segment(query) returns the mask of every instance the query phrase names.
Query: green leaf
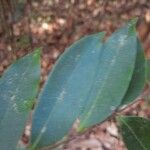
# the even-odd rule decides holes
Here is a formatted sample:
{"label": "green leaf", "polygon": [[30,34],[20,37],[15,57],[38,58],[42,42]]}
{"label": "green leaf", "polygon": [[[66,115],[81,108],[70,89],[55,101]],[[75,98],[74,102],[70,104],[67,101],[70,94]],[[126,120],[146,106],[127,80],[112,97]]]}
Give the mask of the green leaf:
{"label": "green leaf", "polygon": [[146,62],[146,80],[150,85],[150,59],[147,59]]}
{"label": "green leaf", "polygon": [[15,150],[16,148],[17,143],[23,132],[25,125],[27,119],[30,111],[33,105],[38,89],[39,82],[40,78],[40,53],[38,49],[37,51],[18,60],[8,68],[0,80],[0,107],[1,105],[0,112],[0,148],[3,150]]}
{"label": "green leaf", "polygon": [[89,93],[91,89],[96,72],[100,68],[99,63],[100,59],[99,58],[101,54],[101,48],[102,44],[101,41],[103,37],[104,33],[97,33],[99,34],[94,34],[83,38],[68,48],[60,58],[53,69],[49,76],[49,78],[43,90],[40,95],[38,104],[33,117],[32,135],[31,140],[31,145],[32,143],[31,149],[33,149],[49,145],[61,139],[66,135],[81,111],[84,107],[86,102],[87,97],[87,93]]}
{"label": "green leaf", "polygon": [[140,95],[144,88],[145,82],[145,65],[146,61],[145,63],[144,51],[140,42],[138,38],[137,43],[137,54],[135,67],[131,82],[130,83],[129,87],[125,96],[122,101],[121,105],[126,104],[127,104],[133,101]]}
{"label": "green leaf", "polygon": [[89,93],[87,97],[87,103],[84,110],[81,114],[80,119],[80,123],[78,131],[80,132],[84,130],[84,129],[96,124],[102,121],[112,114],[117,107],[118,107],[122,100],[126,92],[132,77],[133,72],[136,58],[137,48],[137,39],[135,29],[136,20],[131,20],[129,23],[122,28],[118,30],[114,33],[112,35],[104,44],[103,48],[103,52],[100,57],[99,56],[100,61],[99,65],[100,67],[97,72],[97,76],[94,78],[94,82],[90,92]]}
{"label": "green leaf", "polygon": [[137,117],[119,116],[117,119],[118,123],[120,124],[120,128],[123,139],[128,149],[129,150],[149,150],[150,148],[150,120],[145,118]]}

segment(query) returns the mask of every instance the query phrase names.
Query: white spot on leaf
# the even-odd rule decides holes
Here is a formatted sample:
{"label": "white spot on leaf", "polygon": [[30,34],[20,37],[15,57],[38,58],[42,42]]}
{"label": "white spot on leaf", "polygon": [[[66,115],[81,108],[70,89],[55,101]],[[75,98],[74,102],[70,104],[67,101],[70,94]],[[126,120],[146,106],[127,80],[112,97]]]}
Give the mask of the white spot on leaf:
{"label": "white spot on leaf", "polygon": [[63,89],[61,93],[59,95],[57,99],[60,101],[63,101],[64,97],[66,93],[65,89]]}
{"label": "white spot on leaf", "polygon": [[44,133],[46,131],[46,127],[44,126],[41,131],[41,133]]}
{"label": "white spot on leaf", "polygon": [[111,106],[110,109],[112,111],[114,111],[116,107],[115,106]]}
{"label": "white spot on leaf", "polygon": [[119,46],[122,47],[124,45],[127,38],[127,35],[123,35],[125,36],[121,36],[119,40]]}
{"label": "white spot on leaf", "polygon": [[16,98],[14,94],[10,99],[13,103],[15,99]]}

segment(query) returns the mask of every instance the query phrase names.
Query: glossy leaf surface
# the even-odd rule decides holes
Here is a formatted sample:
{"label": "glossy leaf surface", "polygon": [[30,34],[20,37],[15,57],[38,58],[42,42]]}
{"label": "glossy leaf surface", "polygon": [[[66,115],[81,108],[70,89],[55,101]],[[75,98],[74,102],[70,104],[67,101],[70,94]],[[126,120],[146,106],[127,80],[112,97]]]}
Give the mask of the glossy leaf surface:
{"label": "glossy leaf surface", "polygon": [[41,52],[37,51],[33,53],[22,58],[18,60],[8,68],[0,80],[0,133],[0,149],[5,150],[15,150],[16,148],[17,143],[23,132],[25,125],[27,119],[30,111],[33,105],[38,89],[39,82],[40,78],[40,53]]}
{"label": "glossy leaf surface", "polygon": [[101,48],[102,44],[101,41],[103,37],[104,33],[97,33],[99,34],[94,34],[83,38],[77,42],[67,49],[57,62],[49,76],[49,78],[43,90],[40,95],[38,104],[34,114],[33,121],[32,132],[31,145],[32,143],[31,149],[38,147],[46,146],[55,142],[63,138],[68,132],[79,115],[79,114],[84,108],[87,99],[87,95],[90,91],[95,77],[96,75],[96,71],[102,66],[99,66],[100,56],[102,51]]}
{"label": "glossy leaf surface", "polygon": [[121,116],[117,118],[118,122],[120,126],[121,133],[123,137],[123,139],[128,149],[129,150],[149,150],[150,146],[150,120],[144,118],[138,117],[133,117]]}
{"label": "glossy leaf surface", "polygon": [[80,117],[80,125],[78,130],[81,131],[104,120],[105,119],[114,112],[114,110],[118,107],[122,100],[127,90],[132,77],[136,58],[137,50],[137,39],[135,29],[136,20],[132,20],[126,25],[123,28],[119,29],[114,33],[112,35],[104,44],[103,48],[103,52],[100,56],[100,61],[99,65],[100,67],[97,72],[97,76],[94,78],[94,82],[90,92],[87,97],[87,104],[83,112]]}
{"label": "glossy leaf surface", "polygon": [[121,105],[130,103],[134,101],[142,92],[144,88],[145,82],[145,76],[146,72],[145,65],[146,61],[145,63],[144,51],[140,42],[138,38],[137,43],[137,51],[136,62],[133,75],[129,87],[125,96],[122,101]]}

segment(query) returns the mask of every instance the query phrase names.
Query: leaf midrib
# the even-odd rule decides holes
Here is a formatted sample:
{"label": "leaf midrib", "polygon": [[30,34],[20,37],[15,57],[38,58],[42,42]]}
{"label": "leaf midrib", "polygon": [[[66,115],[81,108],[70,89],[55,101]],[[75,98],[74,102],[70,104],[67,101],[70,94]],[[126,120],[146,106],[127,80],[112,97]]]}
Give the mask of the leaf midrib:
{"label": "leaf midrib", "polygon": [[[96,97],[96,99],[90,108],[90,109],[87,113],[84,120],[82,122],[79,127],[79,131],[81,127],[82,130],[82,127],[85,123],[87,119],[88,121],[88,119],[92,113],[95,108],[95,104],[96,106],[98,99],[99,101],[99,96],[102,92],[105,86],[110,73],[112,69],[112,68],[116,62],[116,58],[117,58],[118,55],[121,50],[121,48],[118,48],[117,52],[116,50],[116,56],[115,54],[111,62],[111,65],[109,65],[109,69],[107,70],[109,70],[104,80],[102,81],[104,81],[102,87],[101,85],[100,93],[99,91]],[[113,61],[114,59],[115,61]],[[92,90],[92,87],[91,88]]]}
{"label": "leaf midrib", "polygon": [[130,131],[135,138],[139,144],[143,149],[144,150],[149,150],[142,144],[142,140],[141,142],[140,140],[134,131],[127,122],[123,121],[125,120],[120,117],[121,120],[124,124]]}
{"label": "leaf midrib", "polygon": [[[49,122],[49,121],[51,117],[51,115],[49,115],[47,120],[42,127],[40,131],[40,133],[37,137],[35,141],[32,145],[30,149],[31,150],[33,150],[39,142],[42,136],[45,132],[41,132],[43,128],[44,129],[46,127]],[[70,74],[74,74],[73,73],[76,69],[80,63],[78,63],[78,64],[74,66],[74,68]],[[56,100],[55,105],[51,111],[50,114],[52,113],[55,108],[56,104],[57,106],[57,102]],[[66,82],[65,85],[65,87],[70,80],[70,78],[73,76],[70,76]],[[100,43],[100,49],[101,51],[102,44],[101,40]],[[94,44],[91,49],[95,46]],[[83,55],[80,57],[84,57],[84,54]],[[83,53],[87,52],[85,51],[83,51]]]}

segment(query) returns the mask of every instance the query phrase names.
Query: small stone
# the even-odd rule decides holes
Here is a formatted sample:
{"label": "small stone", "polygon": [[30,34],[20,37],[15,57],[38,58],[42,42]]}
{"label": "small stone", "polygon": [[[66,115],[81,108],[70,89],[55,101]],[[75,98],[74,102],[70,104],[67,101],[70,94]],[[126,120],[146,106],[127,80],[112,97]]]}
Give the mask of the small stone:
{"label": "small stone", "polygon": [[107,132],[108,130],[109,134],[115,137],[118,137],[118,131],[116,126],[113,122],[108,128],[107,126]]}

